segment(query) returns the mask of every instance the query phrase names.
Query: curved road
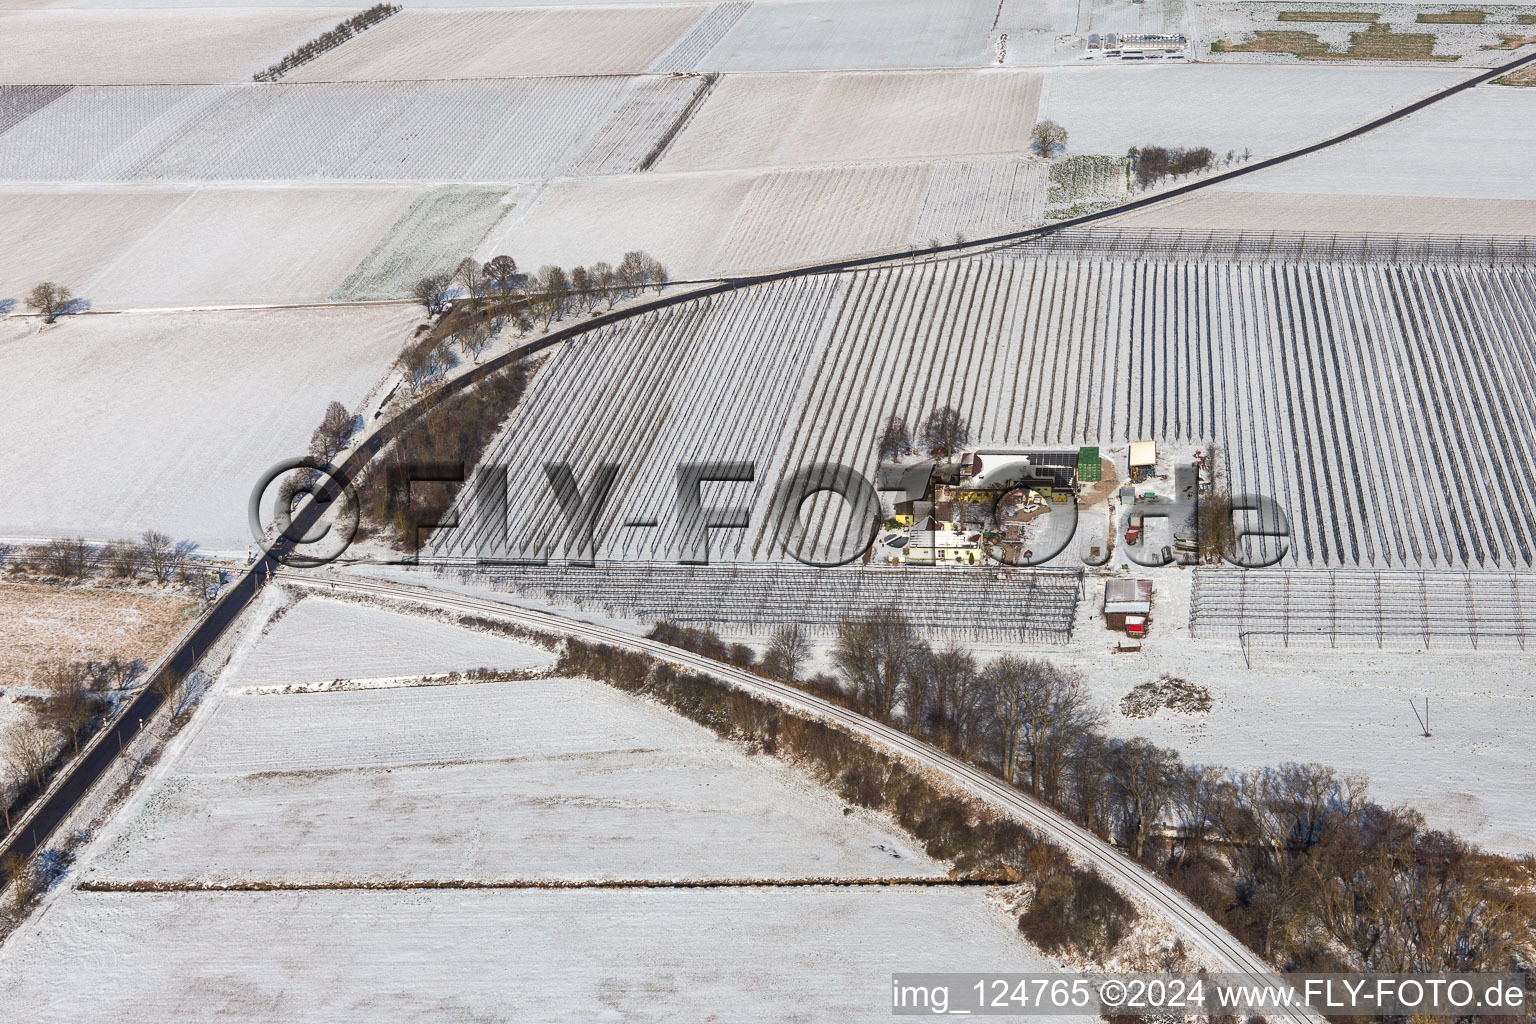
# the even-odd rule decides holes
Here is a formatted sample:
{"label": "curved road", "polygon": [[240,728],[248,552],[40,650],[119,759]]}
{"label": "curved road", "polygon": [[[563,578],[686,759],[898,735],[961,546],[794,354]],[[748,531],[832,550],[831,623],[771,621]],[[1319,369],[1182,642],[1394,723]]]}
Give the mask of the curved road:
{"label": "curved road", "polygon": [[[889,749],[909,761],[944,775],[957,787],[1025,822],[1116,883],[1117,887],[1158,911],[1192,945],[1215,972],[1247,975],[1260,983],[1280,984],[1277,973],[1259,957],[1169,885],[1063,815],[991,775],[904,732],[794,688],[669,645],[541,609],[529,609],[490,599],[445,593],[425,587],[328,575],[323,577],[282,570],[273,579],[327,593],[344,592],[360,596],[385,598],[448,611],[494,618],[541,630],[639,652],[724,680],[734,687],[764,697],[799,713],[830,721]],[[1321,1024],[1322,1016],[1300,1008],[1287,1018],[1303,1024]]]}

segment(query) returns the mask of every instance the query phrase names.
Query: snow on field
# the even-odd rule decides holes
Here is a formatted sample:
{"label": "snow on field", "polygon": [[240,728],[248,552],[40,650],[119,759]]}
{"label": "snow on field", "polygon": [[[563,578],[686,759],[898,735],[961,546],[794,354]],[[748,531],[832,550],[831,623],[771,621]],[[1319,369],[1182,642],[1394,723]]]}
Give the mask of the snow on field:
{"label": "snow on field", "polygon": [[666,50],[708,9],[703,6],[662,6],[631,9],[597,10],[578,9],[470,11],[405,10],[290,74],[292,81],[406,81],[432,79],[578,75],[611,75],[639,73]]}
{"label": "snow on field", "polygon": [[633,79],[614,77],[389,83],[327,83],[302,85],[79,87],[60,96],[0,135],[0,179],[15,181],[419,180],[503,182],[551,177],[580,154],[634,87]]}
{"label": "snow on field", "polygon": [[1244,178],[1226,187],[1240,192],[1311,193],[1501,200],[1536,200],[1536,89],[1485,85],[1462,93],[1361,138]]}
{"label": "snow on field", "polygon": [[898,249],[908,240],[926,182],[928,167],[918,164],[876,164],[808,168],[771,172],[755,179],[714,261],[726,272],[818,261],[829,255],[849,255]]}
{"label": "snow on field", "polygon": [[19,1013],[36,1024],[195,1018],[283,1024],[374,1024],[379,1021],[744,1021],[774,1024],[791,1020],[884,1021],[890,1020],[890,974],[902,970],[1033,972],[1058,969],[1030,950],[982,890],[862,888],[467,892],[152,894],[69,892],[10,939],[0,954],[0,986]]}
{"label": "snow on field", "polygon": [[[415,278],[384,274],[377,249],[370,257],[369,248],[398,221],[408,222],[407,209],[420,191],[415,187],[371,186],[366,188],[104,189],[97,191],[0,191],[0,233],[29,240],[27,246],[0,254],[0,299],[19,299],[40,279],[65,281],[96,310],[323,301],[351,275],[375,286],[361,297],[404,297]],[[411,253],[417,260],[437,256],[433,269],[454,265],[462,252],[441,252],[419,241]],[[428,237],[440,246],[461,241],[445,229]],[[500,210],[500,191],[492,194],[487,226]],[[462,244],[467,252],[479,238],[478,234]]]}
{"label": "snow on field", "polygon": [[513,189],[461,186],[443,186],[419,195],[391,226],[379,232],[377,242],[329,295],[342,300],[397,298],[409,295],[413,285],[427,274],[451,272],[466,255],[474,252],[489,230],[511,209],[519,211],[532,195],[532,188]]}
{"label": "snow on field", "polygon": [[356,406],[389,365],[417,318],[401,307],[126,314],[67,318],[41,331],[35,319],[0,320],[0,371],[11,384],[11,397],[0,409],[0,436],[17,441],[0,449],[0,536],[55,536],[78,533],[92,539],[134,534],[152,528],[197,541],[206,548],[244,552],[250,541],[245,512],[249,492],[262,472],[282,458],[302,454],[329,400]]}
{"label": "snow on field", "polygon": [[1048,165],[1039,160],[1003,157],[945,161],[933,164],[911,234],[914,245],[954,242],[959,237],[974,239],[1028,228],[1041,220]]}
{"label": "snow on field", "polygon": [[1044,72],[1045,81],[1039,116],[1059,122],[1069,131],[1068,152],[1122,155],[1133,145],[1206,146],[1219,153],[1251,149],[1256,157],[1282,152],[1356,126],[1468,77],[1467,71],[1427,68],[1372,67],[1157,65],[1152,66],[1056,68]]}
{"label": "snow on field", "polygon": [[886,160],[993,153],[1023,153],[1027,148],[1040,88],[1039,73],[1004,70],[799,75],[746,75],[725,77],[657,164],[657,170],[693,170],[782,166],[858,160]]}
{"label": "snow on field", "polygon": [[[1144,735],[1180,750],[1186,760],[1249,769],[1291,761],[1317,762],[1369,777],[1374,798],[1386,804],[1406,803],[1424,812],[1431,826],[1453,828],[1463,837],[1503,853],[1536,853],[1536,811],[1528,797],[1530,779],[1536,776],[1536,748],[1529,743],[1529,723],[1536,704],[1536,658],[1518,652],[1333,650],[1313,645],[1285,649],[1278,640],[1255,640],[1250,669],[1236,642],[1189,638],[1186,597],[1175,597],[1178,582],[1188,583],[1188,573],[1159,573],[1155,628],[1142,653],[1129,660],[1110,652],[1114,640],[1098,616],[1102,588],[1090,585],[1073,654],[1065,657],[1087,670],[1090,690],[1108,714],[1106,726],[1116,736]],[[1209,687],[1215,703],[1208,715],[1183,715],[1162,711],[1147,719],[1126,719],[1113,710],[1130,689],[1166,673]],[[1424,738],[1410,701],[1423,713],[1426,696],[1432,699],[1432,738]]]}
{"label": "snow on field", "polygon": [[298,46],[352,15],[355,9],[335,6],[320,9],[254,11],[205,7],[194,10],[41,10],[0,12],[0,37],[11,41],[0,69],[0,82],[34,84],[176,84],[245,82]]}
{"label": "snow on field", "polygon": [[520,265],[534,268],[547,263],[588,265],[600,260],[615,264],[624,252],[641,246],[664,263],[675,280],[694,279],[718,273],[714,258],[752,184],[755,176],[737,172],[701,174],[647,174],[563,180],[548,184],[533,202],[512,208],[486,237],[477,254],[485,259],[502,251],[515,253]]}
{"label": "snow on field", "polygon": [[864,813],[844,814],[842,801],[771,758],[752,757],[664,709],[588,680],[539,680],[296,695],[221,694],[193,741],[105,836],[85,875],[98,881],[217,879],[311,884],[335,881],[662,881],[724,879],[943,877],[944,871],[884,820]]}
{"label": "snow on field", "polygon": [[701,17],[671,46],[651,63],[647,70],[666,73],[693,70],[701,59],[708,54],[752,6],[751,0],[729,0],[713,5],[707,14]]}
{"label": "snow on field", "polygon": [[780,0],[755,3],[714,48],[694,66],[699,70],[729,72],[985,66],[997,60],[989,35],[999,5],[991,0],[959,0],[939,5],[927,0],[840,0],[836,3],[822,3],[811,0]]}
{"label": "snow on field", "polygon": [[1458,236],[1536,236],[1536,200],[1433,198],[1413,196],[1375,196],[1239,191],[1237,183],[1229,187],[1210,189],[1118,217],[1108,223],[1116,226],[1187,229],[1225,229],[1264,232],[1300,231],[1322,235],[1334,233],[1431,234]]}
{"label": "snow on field", "polygon": [[753,272],[952,239],[958,234],[971,239],[1032,226],[1039,221],[1045,185],[1045,164],[1020,157],[979,157],[938,161],[808,167],[761,173],[737,171],[630,175],[553,182],[529,205],[515,207],[487,236],[478,253],[515,252],[524,265],[589,263],[609,259],[639,245],[663,261],[675,279],[701,279],[727,272]]}
{"label": "snow on field", "polygon": [[618,174],[648,169],[672,132],[710,90],[715,80],[708,76],[676,74],[636,78],[630,92],[592,139],[585,151],[571,162],[565,172],[571,176]]}
{"label": "snow on field", "polygon": [[500,669],[545,668],[554,664],[555,655],[499,636],[484,634],[431,620],[338,601],[312,598],[301,601],[286,613],[233,676],[241,686],[420,675],[481,668]]}

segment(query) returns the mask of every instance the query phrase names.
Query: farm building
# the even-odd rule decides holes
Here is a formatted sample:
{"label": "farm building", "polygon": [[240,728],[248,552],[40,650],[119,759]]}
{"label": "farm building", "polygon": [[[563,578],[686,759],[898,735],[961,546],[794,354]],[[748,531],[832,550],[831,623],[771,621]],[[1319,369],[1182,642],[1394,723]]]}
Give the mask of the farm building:
{"label": "farm building", "polygon": [[1156,467],[1156,450],[1154,441],[1149,440],[1131,443],[1128,462],[1131,480],[1136,481],[1144,480],[1154,475]]}
{"label": "farm building", "polygon": [[1073,492],[1078,478],[1079,453],[1074,451],[1025,451],[978,450],[961,455],[959,490],[1000,492],[1016,488],[1025,488],[1049,496],[1055,494],[1067,495]]}
{"label": "farm building", "polygon": [[1150,615],[1153,581],[1149,579],[1111,579],[1106,581],[1103,608],[1106,627],[1113,630],[1125,632],[1132,636],[1144,636]]}
{"label": "farm building", "polygon": [[907,562],[916,565],[975,565],[985,559],[980,549],[981,534],[973,531],[961,532],[944,528],[945,524],[931,516],[923,518],[914,526],[910,542],[907,547]]}

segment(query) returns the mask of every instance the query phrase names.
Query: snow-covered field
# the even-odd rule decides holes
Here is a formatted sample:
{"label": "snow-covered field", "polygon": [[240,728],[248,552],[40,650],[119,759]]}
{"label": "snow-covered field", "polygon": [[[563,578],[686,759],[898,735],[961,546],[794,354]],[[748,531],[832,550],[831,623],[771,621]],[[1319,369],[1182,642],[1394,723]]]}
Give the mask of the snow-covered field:
{"label": "snow-covered field", "polygon": [[1056,68],[1046,71],[1039,116],[1060,122],[1069,132],[1068,152],[1122,156],[1132,145],[1207,146],[1220,155],[1251,149],[1255,156],[1272,155],[1341,132],[1468,77],[1466,70],[1410,67],[1156,65],[1152,66]]}
{"label": "snow-covered field", "polygon": [[239,687],[438,674],[480,668],[497,670],[546,668],[555,664],[554,654],[494,635],[479,633],[429,619],[381,611],[346,602],[312,598],[297,603],[279,620],[233,676]]}
{"label": "snow-covered field", "polygon": [[[0,232],[29,239],[29,245],[0,253],[0,298],[20,300],[37,280],[62,280],[94,310],[323,301],[348,278],[397,221],[403,222],[421,190],[400,185],[345,189],[300,187],[169,189],[107,188],[94,191],[0,191]],[[394,279],[365,297],[404,297],[410,283]],[[452,266],[462,254],[443,254],[432,270]],[[501,192],[490,199],[498,214]],[[471,250],[478,234],[462,250]]]}
{"label": "snow-covered field", "polygon": [[944,160],[802,167],[766,172],[733,171],[635,175],[554,181],[530,204],[514,206],[480,246],[480,256],[514,250],[528,265],[589,263],[612,258],[645,238],[645,249],[663,261],[676,279],[706,278],[727,272],[750,273],[829,259],[954,241],[959,234],[972,239],[1030,227],[1039,222],[1044,199],[1046,164],[1029,157],[978,157]]}
{"label": "snow-covered field", "polygon": [[[1092,693],[1107,713],[1107,729],[1116,736],[1143,735],[1178,749],[1188,761],[1249,769],[1291,761],[1318,762],[1369,777],[1373,797],[1386,805],[1405,803],[1423,812],[1432,827],[1450,828],[1493,851],[1536,854],[1536,811],[1527,794],[1536,770],[1536,749],[1528,742],[1529,724],[1536,707],[1536,657],[1515,651],[1331,649],[1312,645],[1284,648],[1277,637],[1254,639],[1250,668],[1235,640],[1190,638],[1187,617],[1187,572],[1159,571],[1154,630],[1142,653],[1130,659],[1111,653],[1115,635],[1104,630],[1100,613],[1102,586],[1090,586],[1071,654],[1051,650],[1046,656],[1084,667]],[[1207,715],[1180,715],[1164,710],[1147,719],[1126,719],[1114,711],[1120,699],[1135,686],[1165,673],[1196,682],[1211,690],[1215,705]],[[1423,715],[1426,697],[1431,700],[1431,738],[1425,738],[1411,700]]]}
{"label": "snow-covered field", "polygon": [[1026,152],[1042,80],[1037,72],[1000,70],[725,76],[657,164],[658,170],[700,170],[789,166],[800,164]]}
{"label": "snow-covered field", "polygon": [[415,321],[415,313],[402,307],[127,314],[68,318],[41,330],[37,319],[0,320],[0,370],[11,383],[10,399],[0,406],[0,433],[11,442],[0,448],[0,536],[55,536],[77,534],[99,539],[137,534],[151,528],[196,541],[208,549],[244,552],[250,542],[245,503],[260,474],[280,459],[302,454],[329,400],[356,407],[389,366]]}
{"label": "snow-covered field", "polygon": [[0,83],[90,85],[233,83],[250,81],[253,74],[278,61],[285,54],[355,13],[354,9],[332,4],[322,9],[255,11],[204,6],[194,10],[15,10],[0,11],[0,37],[7,40],[5,61],[0,62]]}
{"label": "snow-covered field", "polygon": [[279,1024],[375,1024],[382,1020],[441,1022],[500,1020],[553,1022],[726,1020],[775,1024],[788,1020],[889,1021],[891,974],[898,970],[1035,971],[1055,969],[1030,950],[982,890],[861,888],[452,892],[66,893],[0,950],[0,982],[10,1006],[38,1024],[198,1018]]}
{"label": "snow-covered field", "polygon": [[807,0],[778,0],[755,3],[695,67],[702,71],[782,71],[810,69],[952,67],[983,66],[996,62],[995,48],[989,38],[999,7],[993,0],[963,0],[939,5],[927,0],[839,0],[835,3],[818,3]]}
{"label": "snow-covered field", "polygon": [[[593,76],[555,79],[490,79],[474,81],[280,84],[271,85],[78,87],[60,95],[0,135],[0,179],[15,181],[124,181],[317,180],[516,181],[554,176],[576,158],[636,86],[634,78]],[[649,123],[639,119],[636,130],[650,131]]]}
{"label": "snow-covered field", "polygon": [[287,76],[294,81],[401,81],[535,76],[632,74],[643,71],[706,11],[706,6],[665,6],[607,10],[580,9],[443,11],[406,9]]}
{"label": "snow-covered field", "polygon": [[224,694],[166,774],[111,828],[83,877],[104,882],[217,880],[285,883],[438,881],[493,882],[662,881],[728,879],[943,877],[943,870],[878,817],[843,814],[841,802],[770,758],[751,758],[671,713],[586,680],[536,680],[294,695]]}
{"label": "snow-covered field", "polygon": [[1366,136],[1239,180],[1226,188],[1250,192],[1483,199],[1497,201],[1536,200],[1536,89],[1486,85],[1460,94]]}
{"label": "snow-covered field", "polygon": [[1113,219],[1115,226],[1202,230],[1221,229],[1260,232],[1305,232],[1321,235],[1336,233],[1402,233],[1454,236],[1503,236],[1536,237],[1536,201],[1515,199],[1478,199],[1406,196],[1374,196],[1241,191],[1233,187],[1207,190]]}
{"label": "snow-covered field", "polygon": [[[291,695],[245,693],[268,648],[313,651],[340,667],[372,644],[370,628],[405,621],[399,613],[348,608],[373,622],[333,644],[310,644],[290,627],[309,605],[335,620],[337,604],[308,597],[262,635],[248,633],[198,710],[128,802],[81,853],[68,879],[0,949],[0,978],[9,1010],[35,1021],[167,1020],[186,1015],[246,1021],[462,1020],[466,1014],[521,1020],[797,1019],[876,1020],[889,1016],[888,975],[895,970],[1049,970],[1052,966],[1023,942],[1011,919],[984,888],[898,885],[772,887],[771,880],[942,878],[944,871],[877,815],[854,811],[783,764],[742,750],[656,705],[587,680],[549,679]],[[444,663],[474,662],[487,638],[436,623],[415,624],[438,634],[432,646]],[[712,888],[530,888],[526,886],[752,880],[771,884]],[[409,652],[377,652],[391,672],[406,670]],[[274,886],[268,891],[198,892],[202,885]],[[338,883],[383,888],[327,890]]]}

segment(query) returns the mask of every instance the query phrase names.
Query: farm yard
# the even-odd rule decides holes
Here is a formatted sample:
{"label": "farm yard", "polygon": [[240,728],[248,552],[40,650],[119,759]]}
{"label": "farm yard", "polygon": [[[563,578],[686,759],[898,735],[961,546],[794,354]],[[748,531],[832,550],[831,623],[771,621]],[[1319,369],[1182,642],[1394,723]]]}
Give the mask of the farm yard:
{"label": "farm yard", "polygon": [[[260,473],[280,459],[302,453],[329,400],[359,408],[394,357],[415,316],[399,307],[126,314],[67,318],[49,328],[19,317],[0,321],[0,357],[13,389],[0,414],[0,434],[18,441],[0,450],[0,476],[8,482],[0,501],[0,537],[71,536],[106,539],[153,529],[197,542],[210,551],[244,553],[250,543],[246,500]],[[68,401],[60,401],[57,381],[69,381]]]}
{"label": "farm yard", "polygon": [[[1519,439],[1531,430],[1531,354],[1522,342],[1536,324],[1532,268],[1518,256],[1503,264],[1491,248],[1451,250],[1425,240],[1415,256],[1362,241],[1331,257],[1327,248],[1266,255],[1274,239],[1223,240],[1234,257],[1203,257],[1211,238],[1131,235],[1120,238],[1120,257],[1105,244],[1074,255],[1069,241],[996,255],[793,280],[690,303],[576,339],[556,354],[487,458],[512,470],[509,554],[550,554],[551,537],[530,537],[516,525],[551,521],[553,496],[536,473],[546,461],[570,460],[583,481],[599,462],[622,467],[596,533],[598,558],[670,560],[674,542],[672,467],[680,461],[745,461],[757,466],[753,511],[750,529],[715,532],[713,556],[722,561],[778,560],[769,514],[773,490],[799,467],[830,461],[874,476],[876,430],[892,412],[914,423],[940,404],[960,408],[977,443],[1002,447],[1105,444],[1143,437],[1195,446],[1215,442],[1232,493],[1269,494],[1287,510],[1293,534],[1287,564],[1318,566],[1508,568],[1531,567],[1536,543],[1503,496],[1536,476]],[[453,556],[484,554],[494,524],[472,516],[437,552]],[[809,548],[822,557],[848,543],[845,506],[811,525]]]}

